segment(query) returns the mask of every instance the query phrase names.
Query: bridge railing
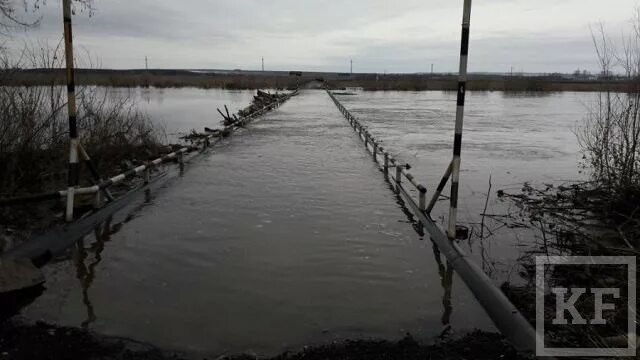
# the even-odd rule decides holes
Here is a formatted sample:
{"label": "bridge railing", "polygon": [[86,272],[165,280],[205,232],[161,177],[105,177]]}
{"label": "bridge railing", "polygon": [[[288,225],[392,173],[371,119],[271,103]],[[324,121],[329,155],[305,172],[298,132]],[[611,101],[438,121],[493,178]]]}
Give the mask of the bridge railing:
{"label": "bridge railing", "polygon": [[[374,161],[380,165],[387,179],[394,184],[396,193],[404,192],[409,199],[413,202],[420,211],[426,211],[426,200],[427,188],[416,180],[414,176],[408,171],[411,167],[408,163],[402,164],[395,158],[383,147],[380,141],[375,138],[363,124],[344,107],[330,91],[327,92],[339,110],[358,134],[365,144],[365,148],[372,153]],[[418,197],[417,202],[403,186],[403,178],[417,191]],[[395,172],[390,170],[395,168]]]}
{"label": "bridge railing", "polygon": [[[380,165],[377,157],[380,153],[384,158],[381,166],[386,178],[394,185],[395,191],[401,198],[416,217],[422,227],[463,280],[501,332],[517,350],[528,353],[535,351],[536,337],[536,332],[519,311],[484,272],[458,244],[450,239],[431,218],[430,214],[433,204],[426,205],[426,195],[427,189],[414,178],[407,170],[411,167],[406,164],[401,164],[384,149],[379,141],[372,136],[364,125],[343,106],[331,92],[327,90],[328,94],[340,111],[365,143],[367,150],[372,152],[375,161]],[[418,191],[418,201],[403,187],[403,177]],[[435,191],[431,203],[435,203],[444,186],[442,182]],[[391,168],[395,168],[395,176],[389,173]]]}
{"label": "bridge railing", "polygon": [[[237,122],[226,126],[216,133],[212,133],[206,134],[191,144],[163,156],[147,162],[147,163],[130,169],[92,186],[75,188],[73,191],[73,196],[79,196],[96,195],[95,201],[96,205],[100,203],[100,191],[115,185],[121,183],[125,180],[144,175],[144,180],[145,184],[149,183],[150,170],[166,162],[172,161],[177,159],[181,170],[184,170],[184,156],[195,151],[203,151],[207,148],[216,144],[221,141],[224,137],[229,135],[253,121],[256,118],[273,109],[278,107],[283,103],[298,93],[297,89],[274,102],[264,106],[245,116],[240,118]],[[0,199],[0,206],[4,206],[51,200],[61,198],[66,198],[68,195],[68,190],[62,190],[44,193],[34,194],[17,197]]]}

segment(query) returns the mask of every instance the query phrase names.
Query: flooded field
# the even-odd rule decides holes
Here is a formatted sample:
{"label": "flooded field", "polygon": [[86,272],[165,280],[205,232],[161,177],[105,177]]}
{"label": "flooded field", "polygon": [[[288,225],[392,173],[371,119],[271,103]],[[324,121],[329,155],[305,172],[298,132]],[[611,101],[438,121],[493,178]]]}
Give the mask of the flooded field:
{"label": "flooded field", "polygon": [[161,88],[138,88],[130,89],[114,88],[109,90],[115,92],[122,96],[128,96],[136,100],[142,109],[147,112],[156,123],[164,127],[170,142],[178,141],[180,136],[193,130],[202,131],[204,126],[215,128],[220,125],[222,118],[217,109],[225,112],[224,106],[226,105],[230,113],[235,113],[249,105],[256,91],[246,90],[200,89],[188,88],[165,89]]}
{"label": "flooded field", "polygon": [[[435,257],[431,242],[417,235],[393,193],[353,131],[323,91],[307,90],[206,154],[191,161],[184,176],[173,178],[124,224],[113,224],[84,239],[85,252],[74,251],[70,258],[46,267],[47,291],[22,313],[28,318],[44,320],[63,325],[84,326],[103,334],[125,337],[166,348],[210,355],[249,353],[267,355],[314,344],[349,338],[400,338],[408,332],[428,343],[450,326],[456,335],[475,328],[494,331],[493,325],[461,281],[447,269],[445,258]],[[590,94],[567,93],[536,96],[469,92],[463,144],[460,211],[461,223],[476,223],[484,205],[490,173],[494,190],[519,189],[524,181],[539,183],[578,179],[578,147],[572,130],[585,114]],[[436,92],[375,92],[339,97],[343,104],[364,122],[390,152],[413,166],[412,172],[432,192],[450,159],[456,93]],[[166,123],[169,134],[217,124],[220,119],[215,108],[227,103],[233,112],[249,103],[252,93],[189,89],[149,90],[135,93],[154,117]],[[469,242],[465,247],[476,254],[498,283],[506,280],[515,281],[515,258],[527,239],[525,233],[502,231],[488,243]],[[504,205],[492,197],[487,212],[504,212]],[[435,209],[434,218],[443,215],[448,203],[444,201]]]}

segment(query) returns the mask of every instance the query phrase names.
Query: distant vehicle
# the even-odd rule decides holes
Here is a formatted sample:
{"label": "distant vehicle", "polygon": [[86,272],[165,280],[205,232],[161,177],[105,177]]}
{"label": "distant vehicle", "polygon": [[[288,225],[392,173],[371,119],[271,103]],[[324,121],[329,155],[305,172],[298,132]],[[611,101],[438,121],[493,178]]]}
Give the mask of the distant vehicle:
{"label": "distant vehicle", "polygon": [[302,76],[302,72],[300,71],[290,71],[289,74],[291,76]]}

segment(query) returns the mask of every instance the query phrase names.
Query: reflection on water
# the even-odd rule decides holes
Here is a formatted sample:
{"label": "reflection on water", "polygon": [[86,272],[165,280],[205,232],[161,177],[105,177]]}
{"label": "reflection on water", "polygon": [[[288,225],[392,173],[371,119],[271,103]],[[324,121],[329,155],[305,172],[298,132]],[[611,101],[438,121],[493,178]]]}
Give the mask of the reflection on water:
{"label": "reflection on water", "polygon": [[[47,294],[25,311],[25,316],[76,326],[80,325],[105,334],[128,337],[169,348],[207,354],[252,352],[269,355],[308,344],[351,338],[382,337],[392,339],[404,336],[408,332],[424,342],[477,328],[494,331],[493,325],[442,255],[420,232],[422,228],[400,201],[326,94],[321,91],[307,91],[189,164],[187,176],[170,179],[170,185],[154,194],[147,193],[146,203],[120,227],[107,221],[75,248],[70,268],[49,269]],[[567,163],[566,135],[541,134],[542,145],[514,138],[533,118],[517,119],[518,109],[504,109],[495,94],[486,94],[469,100],[488,104],[488,115],[471,106],[460,210],[470,224],[479,222],[486,196],[487,170],[499,186],[534,174],[540,160],[552,168]],[[418,93],[354,96],[350,104],[387,148],[413,165],[412,173],[425,184],[436,184],[450,157],[450,128],[440,120],[455,112],[454,95],[432,92]],[[484,236],[464,244],[488,273],[501,264],[513,264],[515,241],[505,234],[495,242]],[[210,99],[218,93],[190,89],[181,91],[165,90],[163,104],[151,100],[156,112],[176,115],[191,107],[210,113],[212,103],[227,99]],[[548,112],[554,97],[520,100],[526,112]],[[486,213],[500,214],[502,210],[491,200]],[[179,105],[180,99],[193,93],[188,105]],[[516,159],[523,154],[529,157],[525,167]],[[563,121],[570,116],[568,111],[554,121]]]}
{"label": "reflection on water", "polygon": [[[87,249],[85,243],[86,237],[79,239],[73,248],[70,256],[75,268],[76,277],[79,281],[82,294],[81,298],[86,310],[86,318],[81,322],[80,327],[87,329],[97,320],[95,309],[90,297],[90,290],[96,276],[96,272],[102,259],[102,255],[112,235],[116,234],[127,222],[112,224],[113,218],[109,217],[105,222],[94,228],[93,241]],[[452,331],[450,321],[453,308],[452,303],[453,267],[440,252],[436,244],[432,242],[433,256],[438,268],[438,273],[442,290],[442,314],[441,318],[442,330],[439,337],[443,338]],[[8,316],[11,316],[34,301],[44,290],[43,285],[22,293],[21,301]],[[424,235],[422,227],[412,217],[407,220],[420,235]],[[400,200],[399,204],[407,216],[412,215]],[[150,193],[147,189],[145,202],[149,203]],[[130,220],[134,217],[128,216],[126,219]]]}
{"label": "reflection on water", "polygon": [[438,267],[438,272],[441,279],[441,283],[443,290],[442,302],[443,308],[443,312],[441,320],[443,330],[440,336],[443,337],[451,328],[450,323],[450,319],[453,308],[451,300],[453,280],[453,267],[440,252],[439,249],[435,243],[433,243],[433,255]]}
{"label": "reflection on water", "polygon": [[[104,251],[105,245],[111,239],[111,235],[116,233],[121,227],[121,225],[111,227],[112,217],[110,217],[103,223],[95,228],[94,233],[95,242],[92,243],[89,249],[85,249],[85,237],[78,240],[75,245],[72,257],[76,268],[76,278],[79,280],[82,291],[82,303],[86,306],[87,314],[86,320],[82,322],[81,327],[86,328],[96,320],[94,307],[89,297],[89,290],[95,278],[96,269],[102,258],[102,252]],[[88,258],[91,252],[93,259]]]}

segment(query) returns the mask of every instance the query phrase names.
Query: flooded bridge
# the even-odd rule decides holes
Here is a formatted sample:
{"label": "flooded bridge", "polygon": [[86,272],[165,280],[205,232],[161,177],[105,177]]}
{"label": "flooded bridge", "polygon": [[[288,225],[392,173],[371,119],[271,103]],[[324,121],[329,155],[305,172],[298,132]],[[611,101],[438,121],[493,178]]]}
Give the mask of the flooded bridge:
{"label": "flooded bridge", "polygon": [[[394,336],[407,331],[427,337],[442,335],[455,322],[463,328],[499,329],[517,350],[532,351],[536,343],[533,329],[483,271],[456,245],[456,218],[462,134],[462,120],[466,90],[466,66],[471,1],[466,0],[463,18],[461,56],[452,162],[444,169],[429,170],[446,173],[439,185],[429,189],[408,172],[411,167],[393,158],[393,144],[382,144],[332,93],[321,90],[305,90],[249,117],[254,123],[225,116],[229,129],[239,131],[239,136],[227,137],[219,133],[206,134],[193,146],[188,146],[87,188],[77,188],[77,162],[90,160],[71,131],[70,186],[66,191],[39,195],[43,199],[67,197],[67,220],[72,220],[76,195],[99,194],[115,183],[146,173],[145,186],[100,210],[1,255],[3,260],[30,260],[37,266],[53,263],[43,269],[49,290],[27,310],[29,317],[49,319],[57,323],[77,323],[110,334],[206,353],[254,350],[262,353],[315,341],[371,335]],[[450,177],[452,185],[448,229],[443,232],[429,214]],[[178,158],[181,171],[155,182],[148,178],[148,168]],[[466,286],[453,299],[454,269]],[[70,245],[73,262],[59,259]],[[73,76],[69,76],[69,99],[74,97]],[[201,150],[204,155],[188,159],[187,153]],[[454,307],[461,310],[462,318],[452,319]],[[426,296],[436,288],[442,297]],[[74,109],[70,109],[70,124],[75,124]],[[81,297],[68,295],[79,289]]]}
{"label": "flooded bridge", "polygon": [[[81,228],[76,224],[65,225],[69,232],[45,236],[51,245],[73,243],[73,262],[60,262],[44,268],[48,290],[27,312],[28,316],[47,319],[64,325],[80,323],[104,333],[143,339],[150,342],[202,352],[241,351],[278,352],[283,344],[298,346],[323,338],[336,339],[368,335],[394,337],[404,330],[425,338],[436,336],[453,324],[458,328],[493,329],[493,324],[473,296],[496,296],[490,292],[468,291],[452,273],[456,261],[467,264],[461,252],[425,214],[419,215],[418,192],[405,177],[401,193],[397,193],[396,168],[384,175],[384,152],[394,151],[380,146],[376,160],[372,157],[372,137],[367,152],[362,148],[364,134],[360,138],[324,90],[302,90],[299,95],[200,156],[186,160],[185,173],[169,175],[146,196],[137,195],[117,209]],[[6,259],[20,255],[37,257],[42,251],[43,241],[34,241],[3,255]],[[518,316],[509,305],[494,300],[497,311],[508,310],[507,316]],[[482,269],[466,269],[471,275],[482,276]],[[287,328],[273,327],[275,323],[287,323]],[[425,236],[420,235],[423,226],[428,230]]]}

